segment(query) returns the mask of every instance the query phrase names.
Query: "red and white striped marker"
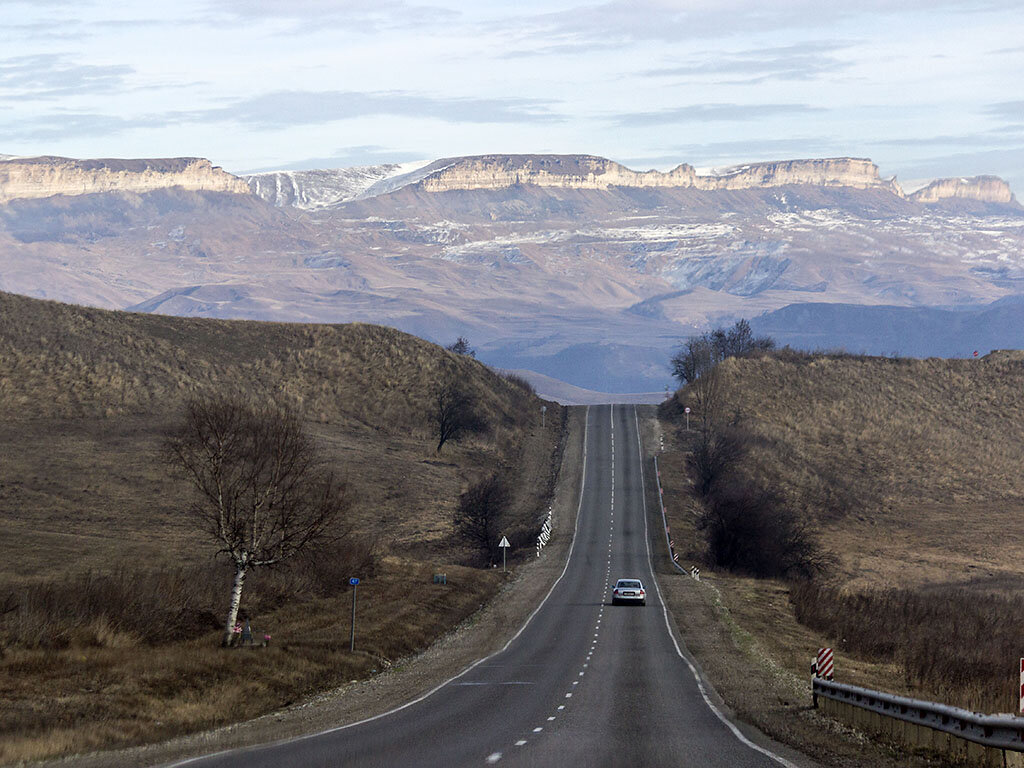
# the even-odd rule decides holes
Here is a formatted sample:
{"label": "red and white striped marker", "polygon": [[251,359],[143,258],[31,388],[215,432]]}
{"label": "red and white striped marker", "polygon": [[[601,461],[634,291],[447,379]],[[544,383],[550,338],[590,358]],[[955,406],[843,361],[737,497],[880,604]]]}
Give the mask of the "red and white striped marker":
{"label": "red and white striped marker", "polygon": [[674,562],[678,562],[679,557],[678,553],[673,553],[672,558]]}
{"label": "red and white striped marker", "polygon": [[817,673],[819,677],[832,680],[834,671],[834,661],[833,650],[830,648],[821,648],[818,650],[817,663]]}
{"label": "red and white striped marker", "polygon": [[1023,716],[1024,714],[1024,658],[1020,658],[1020,711]]}

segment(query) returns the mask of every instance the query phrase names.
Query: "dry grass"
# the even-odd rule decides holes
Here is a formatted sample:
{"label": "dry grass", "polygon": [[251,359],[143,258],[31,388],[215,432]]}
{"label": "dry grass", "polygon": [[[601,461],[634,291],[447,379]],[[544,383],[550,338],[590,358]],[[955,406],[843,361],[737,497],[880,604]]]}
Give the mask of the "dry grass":
{"label": "dry grass", "polygon": [[61,650],[10,649],[0,664],[0,697],[5,701],[0,717],[0,761],[7,762],[148,741],[244,719],[295,702],[303,696],[368,675],[426,647],[433,640],[471,615],[500,588],[503,574],[447,565],[448,586],[432,585],[432,565],[389,557],[381,564],[377,576],[359,585],[357,653],[348,653],[350,593],[292,602],[256,616],[253,627],[273,636],[267,649],[224,651],[218,648],[219,628],[188,641],[148,647],[130,639],[101,646],[74,647]]}
{"label": "dry grass", "polygon": [[[557,471],[563,419],[550,417],[540,429],[540,401],[529,391],[471,360],[394,330],[365,325],[321,326],[186,319],[110,312],[0,295],[0,541],[0,605],[12,593],[23,609],[0,616],[0,695],[0,759],[7,761],[140,742],[266,712],[321,688],[368,674],[382,664],[421,649],[473,613],[501,585],[499,575],[461,567],[468,554],[450,535],[458,496],[473,479],[501,469],[518,485],[508,523],[524,529],[539,527]],[[227,390],[286,400],[305,414],[308,426],[356,500],[349,516],[359,540],[376,541],[379,560],[375,572],[335,574],[337,583],[310,590],[295,568],[275,576],[255,574],[242,597],[254,627],[274,636],[270,649],[222,653],[206,622],[226,611],[227,589],[216,603],[227,570],[181,516],[190,489],[158,460],[162,436],[192,392]],[[435,452],[427,411],[434,383],[455,376],[473,391],[490,428],[486,433]],[[177,594],[177,606],[139,600],[134,621],[84,606],[132,592],[155,594],[162,589]],[[362,653],[347,654],[347,575],[370,576],[360,587]],[[436,570],[449,573],[448,589],[430,584]],[[175,591],[181,572],[198,587]]]}
{"label": "dry grass", "polygon": [[[796,589],[790,584],[714,574],[724,608],[764,655],[792,675],[806,677],[809,657],[820,644],[836,647],[838,679],[988,711],[1011,711],[1024,605],[1014,596],[1024,584],[1024,539],[1020,535],[1024,495],[1024,355],[998,352],[978,360],[917,360],[786,353],[754,359],[735,359],[724,362],[730,409],[755,436],[746,471],[814,523],[825,546],[839,557],[833,580]],[[703,547],[690,521],[690,494],[683,476],[684,453],[670,453],[662,463],[673,530],[691,558],[700,560]],[[668,429],[670,448],[681,447],[673,420]]]}

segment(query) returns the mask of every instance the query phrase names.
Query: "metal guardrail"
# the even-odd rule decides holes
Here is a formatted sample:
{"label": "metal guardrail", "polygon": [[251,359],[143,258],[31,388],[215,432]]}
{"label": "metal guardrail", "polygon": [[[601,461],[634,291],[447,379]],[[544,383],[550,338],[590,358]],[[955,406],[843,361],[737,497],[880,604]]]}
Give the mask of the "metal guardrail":
{"label": "metal guardrail", "polygon": [[1024,718],[1011,715],[986,715],[947,705],[895,695],[861,687],[829,681],[822,678],[813,678],[812,689],[816,701],[818,696],[845,703],[892,718],[920,725],[989,747],[1019,752],[1024,752]]}

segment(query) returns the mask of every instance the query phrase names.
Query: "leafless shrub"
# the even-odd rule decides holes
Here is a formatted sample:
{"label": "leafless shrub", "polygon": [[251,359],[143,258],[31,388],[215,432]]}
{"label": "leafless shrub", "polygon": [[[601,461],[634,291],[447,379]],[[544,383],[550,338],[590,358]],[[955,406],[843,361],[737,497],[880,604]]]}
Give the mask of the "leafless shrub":
{"label": "leafless shrub", "polygon": [[456,341],[451,344],[444,348],[453,353],[475,358],[476,351],[470,345],[469,341],[465,337],[459,336]]}
{"label": "leafless shrub", "polygon": [[500,534],[500,526],[511,500],[511,493],[507,480],[499,474],[493,474],[471,485],[459,498],[459,505],[454,517],[455,529],[457,536],[476,550],[481,561],[487,563],[493,562]]}
{"label": "leafless shrub", "polygon": [[444,444],[450,440],[457,440],[467,434],[483,432],[486,428],[486,424],[478,412],[476,399],[469,390],[457,381],[450,380],[436,388],[431,418],[438,440],[436,451],[440,452]]}
{"label": "leafless shrub", "polygon": [[521,390],[526,394],[530,396],[536,396],[536,391],[533,385],[523,377],[510,371],[502,372],[502,378],[515,387]]}
{"label": "leafless shrub", "polygon": [[777,496],[769,491],[740,482],[732,482],[725,487],[718,489],[706,499],[698,525],[706,535],[708,560],[715,566],[760,577],[808,578],[827,571],[832,559],[821,550],[809,526],[788,510]]}

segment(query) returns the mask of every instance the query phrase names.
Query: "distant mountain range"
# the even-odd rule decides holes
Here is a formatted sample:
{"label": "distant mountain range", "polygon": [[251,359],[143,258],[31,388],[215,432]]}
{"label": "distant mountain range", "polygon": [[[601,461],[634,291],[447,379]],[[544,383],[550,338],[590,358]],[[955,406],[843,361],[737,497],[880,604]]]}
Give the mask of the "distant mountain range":
{"label": "distant mountain range", "polygon": [[1016,346],[1006,333],[982,344],[981,328],[1018,305],[991,303],[1024,292],[1024,212],[1003,180],[988,176],[939,180],[909,195],[867,159],[842,158],[756,163],[708,173],[683,163],[670,171],[634,171],[612,161],[588,155],[491,155],[452,158],[421,164],[251,174],[242,180],[197,157],[145,160],[0,159],[0,290],[77,303],[179,315],[327,322],[363,321],[387,324],[442,343],[467,335],[484,361],[509,369],[528,369],[593,391],[658,392],[670,381],[666,360],[682,338],[705,326],[747,316],[785,343],[909,354],[954,354],[984,346]]}
{"label": "distant mountain range", "polygon": [[999,349],[1024,349],[1024,295],[1013,295],[978,308],[943,309],[926,307],[867,306],[816,303],[794,304],[752,319],[752,325],[758,333],[770,335],[780,344],[802,349],[842,349],[850,353],[918,357],[971,357],[976,350],[980,356]]}

